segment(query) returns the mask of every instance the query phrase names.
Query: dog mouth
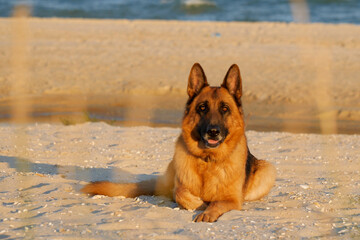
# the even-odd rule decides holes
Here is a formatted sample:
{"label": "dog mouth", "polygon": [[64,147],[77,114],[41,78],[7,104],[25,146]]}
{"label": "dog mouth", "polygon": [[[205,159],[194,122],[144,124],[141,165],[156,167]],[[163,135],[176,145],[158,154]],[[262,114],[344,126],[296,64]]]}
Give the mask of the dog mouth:
{"label": "dog mouth", "polygon": [[220,139],[215,139],[207,138],[209,139],[203,138],[203,142],[205,143],[206,148],[217,148],[223,141],[222,139],[218,140]]}

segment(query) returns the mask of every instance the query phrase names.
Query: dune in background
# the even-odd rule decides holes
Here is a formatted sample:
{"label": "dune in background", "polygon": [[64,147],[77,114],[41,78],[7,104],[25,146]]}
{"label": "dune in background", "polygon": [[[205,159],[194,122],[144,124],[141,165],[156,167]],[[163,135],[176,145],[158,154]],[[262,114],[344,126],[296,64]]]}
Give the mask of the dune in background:
{"label": "dune in background", "polygon": [[[332,25],[328,24],[245,23],[237,22],[206,22],[103,20],[63,19],[48,19],[26,18],[28,46],[27,58],[28,64],[27,72],[28,86],[22,97],[24,102],[31,102],[32,117],[54,121],[59,120],[61,115],[75,115],[82,112],[91,113],[96,117],[110,120],[115,116],[117,120],[125,122],[154,123],[168,125],[177,125],[180,121],[186,97],[186,88],[188,73],[194,61],[201,63],[212,85],[220,84],[229,66],[233,63],[239,64],[243,76],[244,104],[249,129],[301,132],[346,133],[360,133],[360,107],[360,26],[347,24]],[[11,117],[11,110],[17,97],[13,92],[14,83],[21,73],[14,74],[14,36],[13,31],[14,19],[2,18],[0,23],[0,114],[5,120]]]}

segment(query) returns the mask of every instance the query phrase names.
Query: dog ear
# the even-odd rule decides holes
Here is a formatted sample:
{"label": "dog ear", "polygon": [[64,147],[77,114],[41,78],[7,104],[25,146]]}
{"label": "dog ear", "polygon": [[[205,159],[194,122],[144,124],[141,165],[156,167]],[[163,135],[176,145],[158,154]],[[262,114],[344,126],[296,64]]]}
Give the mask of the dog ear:
{"label": "dog ear", "polygon": [[235,64],[233,64],[229,69],[227,73],[221,86],[221,87],[226,88],[229,92],[234,98],[238,106],[241,106],[242,86],[242,81],[239,67]]}
{"label": "dog ear", "polygon": [[188,81],[187,92],[190,99],[199,94],[202,88],[209,85],[206,78],[205,74],[200,64],[199,63],[195,63],[192,67],[190,73]]}

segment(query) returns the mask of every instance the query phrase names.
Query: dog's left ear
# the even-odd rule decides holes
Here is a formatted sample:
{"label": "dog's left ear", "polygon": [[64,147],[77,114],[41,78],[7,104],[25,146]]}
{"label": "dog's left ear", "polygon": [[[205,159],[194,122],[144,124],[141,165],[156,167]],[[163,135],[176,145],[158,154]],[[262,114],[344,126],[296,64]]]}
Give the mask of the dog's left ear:
{"label": "dog's left ear", "polygon": [[221,87],[226,88],[229,92],[234,98],[238,106],[241,106],[242,86],[242,81],[239,67],[235,64],[233,64],[229,69],[227,73],[221,86]]}

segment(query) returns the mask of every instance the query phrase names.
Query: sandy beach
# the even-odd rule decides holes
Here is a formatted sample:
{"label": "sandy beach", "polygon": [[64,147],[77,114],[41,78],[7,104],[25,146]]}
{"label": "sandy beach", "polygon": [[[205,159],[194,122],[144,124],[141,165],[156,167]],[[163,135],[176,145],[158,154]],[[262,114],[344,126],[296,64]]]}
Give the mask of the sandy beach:
{"label": "sandy beach", "polygon": [[[79,189],[87,182],[96,180],[127,181],[137,181],[150,178],[163,172],[172,157],[174,142],[181,130],[170,128],[159,128],[139,127],[127,128],[110,126],[104,123],[86,123],[81,125],[65,126],[52,124],[26,125],[17,127],[0,125],[1,144],[0,171],[1,187],[0,193],[1,203],[0,236],[4,239],[24,237],[42,239],[119,239],[263,239],[282,238],[286,239],[303,238],[346,239],[360,237],[359,178],[360,135],[330,135],[296,134],[273,132],[268,133],[249,131],[247,135],[250,149],[257,157],[269,160],[276,166],[278,176],[274,187],[268,196],[259,201],[246,203],[243,211],[232,211],[225,214],[215,223],[193,223],[192,220],[197,213],[179,209],[178,205],[165,198],[144,196],[135,199],[115,198],[100,196],[89,197],[79,193]],[[27,133],[20,137],[19,133]]]}
{"label": "sandy beach", "polygon": [[[0,239],[162,239],[296,239],[300,238],[341,239],[360,238],[360,134],[360,27],[356,25],[260,23],[151,21],[64,19],[44,19],[30,18],[20,23],[3,17],[0,22],[0,137]],[[89,181],[104,180],[132,182],[151,178],[162,173],[172,158],[175,141],[180,132],[180,121],[186,99],[186,87],[189,70],[194,62],[201,62],[212,86],[221,83],[228,67],[233,63],[239,64],[243,77],[244,103],[249,147],[253,154],[274,164],[277,170],[276,184],[268,196],[259,201],[246,203],[243,210],[226,212],[216,223],[192,223],[197,213],[179,209],[177,204],[161,197],[143,196],[133,199],[98,196],[90,197],[78,191]],[[96,121],[107,118],[111,122],[115,116],[126,127]],[[21,77],[28,81],[19,83]],[[169,127],[148,127],[144,125]]]}
{"label": "sandy beach", "polygon": [[[195,61],[201,63],[212,85],[220,84],[229,66],[234,63],[238,64],[241,70],[243,79],[245,112],[247,116],[249,129],[272,131],[348,133],[360,133],[360,87],[359,83],[360,63],[360,29],[359,25],[341,24],[336,25],[326,24],[250,23],[232,22],[200,22],[105,20],[61,19],[43,19],[31,18],[22,24],[12,20],[2,18],[0,22],[0,110],[1,116],[8,116],[10,107],[18,96],[14,90],[14,72],[25,72],[28,79],[20,96],[27,97],[24,101],[33,103],[30,110],[45,118],[48,112],[56,113],[89,111],[103,115],[122,116],[122,120],[149,123],[153,119],[158,117],[159,110],[167,109],[181,118],[186,97],[185,89],[190,68]],[[23,52],[25,66],[19,66],[15,59],[17,49],[25,45]],[[164,119],[178,127],[180,121],[171,119],[171,114],[165,115]],[[324,125],[333,125],[337,125],[324,130]],[[22,26],[23,30],[22,34],[15,30]],[[126,114],[118,110],[119,107],[125,108]]]}

